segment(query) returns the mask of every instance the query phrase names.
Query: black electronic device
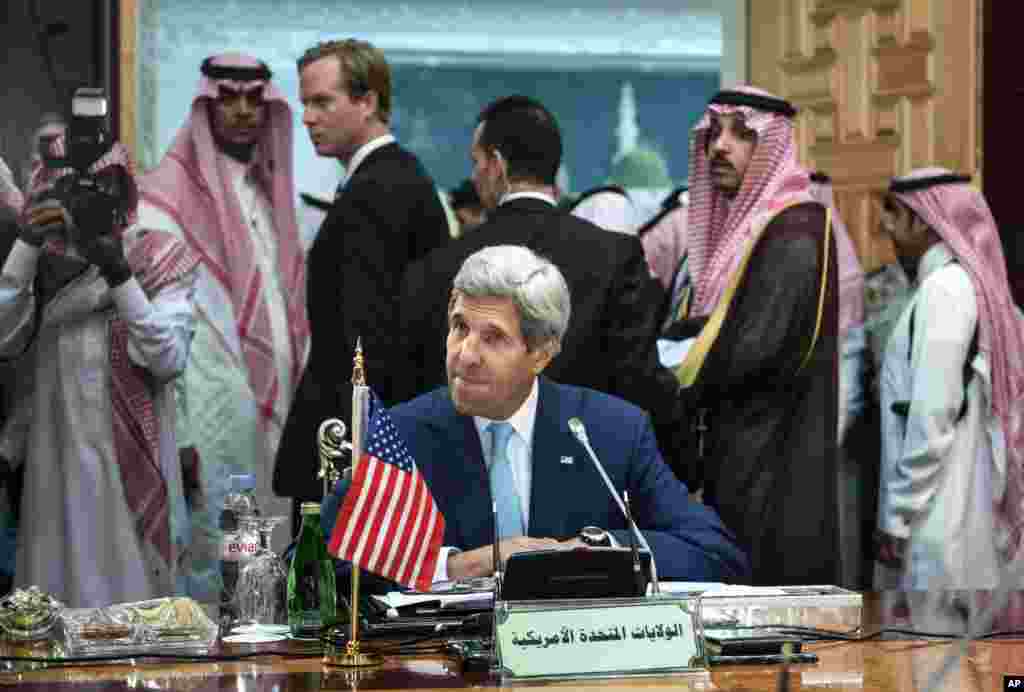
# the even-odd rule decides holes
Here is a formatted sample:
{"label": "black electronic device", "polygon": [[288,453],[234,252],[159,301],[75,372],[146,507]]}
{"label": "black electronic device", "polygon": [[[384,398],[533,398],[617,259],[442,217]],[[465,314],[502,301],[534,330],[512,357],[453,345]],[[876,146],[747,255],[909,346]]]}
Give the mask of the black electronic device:
{"label": "black electronic device", "polygon": [[66,139],[67,153],[66,164],[81,174],[85,173],[92,164],[110,150],[112,143],[109,128],[108,102],[103,88],[82,87],[75,90],[71,103],[71,118],[68,124]]}
{"label": "black electronic device", "polygon": [[71,104],[71,116],[65,135],[65,156],[52,156],[52,152],[45,152],[44,161],[49,168],[72,168],[71,172],[58,179],[50,190],[40,199],[53,198],[59,201],[67,211],[80,233],[105,233],[125,224],[138,199],[138,192],[128,171],[123,166],[110,166],[96,173],[90,172],[92,166],[112,149],[113,142],[110,134],[108,104],[103,88],[82,87],[75,90]]}
{"label": "black electronic device", "polygon": [[441,635],[456,633],[463,635],[489,636],[493,630],[493,616],[491,612],[481,612],[468,615],[443,615],[402,617],[380,620],[375,622],[363,620],[360,629],[361,635],[367,638],[406,636],[421,636],[433,634]]}
{"label": "black electronic device", "polygon": [[[610,495],[621,511],[630,534],[630,545],[633,562],[633,576],[636,590],[646,591],[646,586],[643,582],[645,577],[651,585],[653,595],[660,595],[660,589],[656,566],[650,547],[635,521],[629,508],[625,490],[621,498],[590,443],[585,425],[580,418],[574,417],[567,421],[568,429],[584,448],[608,490]],[[640,547],[647,551],[647,566],[641,570],[639,552]]]}
{"label": "black electronic device", "polygon": [[633,551],[626,548],[590,548],[575,550],[549,550],[514,553],[506,562],[501,598],[505,600],[585,599],[643,597],[651,578],[651,557],[649,552],[640,551],[643,579],[638,581],[635,576]]}
{"label": "black electronic device", "polygon": [[464,618],[460,617],[404,617],[373,622],[363,621],[359,631],[361,635],[368,638],[395,636],[403,636],[422,635],[458,630],[462,626]]}
{"label": "black electronic device", "polygon": [[446,645],[446,650],[461,662],[463,672],[489,672],[496,666],[496,656],[494,652],[493,643],[490,639],[483,638],[451,640]]}
{"label": "black electronic device", "polygon": [[802,644],[798,637],[786,634],[770,629],[717,629],[706,629],[704,633],[705,645],[710,655],[726,657],[735,656],[762,656],[781,655],[785,644],[792,644],[792,653],[800,653]]}

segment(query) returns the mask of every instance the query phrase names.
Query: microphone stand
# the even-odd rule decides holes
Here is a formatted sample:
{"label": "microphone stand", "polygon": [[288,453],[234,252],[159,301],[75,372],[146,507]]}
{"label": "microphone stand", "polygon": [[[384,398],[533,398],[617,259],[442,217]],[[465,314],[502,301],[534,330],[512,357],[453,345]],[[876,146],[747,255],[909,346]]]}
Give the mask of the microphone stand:
{"label": "microphone stand", "polygon": [[501,597],[503,582],[503,567],[501,559],[499,544],[500,534],[496,501],[492,499],[493,533],[492,549],[493,575],[494,579],[492,609],[492,647],[493,667],[498,668],[499,660],[497,644],[498,640],[497,633],[497,614],[498,604]]}
{"label": "microphone stand", "polygon": [[571,432],[586,450],[597,470],[626,520],[628,525],[636,539],[651,555],[651,570],[652,596],[660,596],[660,589],[654,555],[649,545],[630,515],[606,473],[596,454],[590,445],[584,425],[580,419],[575,417],[569,419],[568,424]]}
{"label": "microphone stand", "polygon": [[500,598],[502,588],[503,570],[499,546],[499,539],[500,533],[498,525],[498,515],[496,505],[496,501],[492,501],[492,510],[494,529],[492,548],[492,554],[494,581],[494,600],[495,604]]}
{"label": "microphone stand", "polygon": [[[637,542],[634,535],[631,530],[629,534],[630,542],[630,548],[633,561],[633,570],[637,593],[639,597],[645,597],[645,591],[641,564]],[[627,520],[629,525],[633,525],[632,513],[627,491],[623,491],[623,502],[627,512]]]}

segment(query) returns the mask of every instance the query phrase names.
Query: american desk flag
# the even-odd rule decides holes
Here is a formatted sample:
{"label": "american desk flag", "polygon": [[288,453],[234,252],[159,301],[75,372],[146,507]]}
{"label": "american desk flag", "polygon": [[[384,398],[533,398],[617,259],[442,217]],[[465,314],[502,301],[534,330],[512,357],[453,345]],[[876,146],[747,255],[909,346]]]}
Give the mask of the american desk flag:
{"label": "american desk flag", "polygon": [[400,436],[383,404],[371,392],[365,451],[343,501],[328,545],[330,553],[383,577],[420,591],[430,589],[444,533],[445,522],[405,443]]}

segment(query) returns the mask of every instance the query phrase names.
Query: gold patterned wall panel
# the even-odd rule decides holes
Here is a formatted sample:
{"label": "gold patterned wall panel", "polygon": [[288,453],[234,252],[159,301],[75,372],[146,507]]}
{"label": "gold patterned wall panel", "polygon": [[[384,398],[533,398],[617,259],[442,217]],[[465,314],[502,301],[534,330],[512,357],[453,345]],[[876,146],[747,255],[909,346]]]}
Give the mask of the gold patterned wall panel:
{"label": "gold patterned wall panel", "polygon": [[138,102],[136,85],[135,68],[137,61],[137,0],[119,0],[118,5],[118,32],[119,36],[118,55],[118,77],[120,98],[119,109],[119,138],[137,162],[139,159],[136,119]]}
{"label": "gold patterned wall panel", "polygon": [[977,128],[979,103],[977,21],[979,0],[749,0],[750,82],[792,100],[799,108],[798,141],[801,160],[809,166],[827,171],[833,178],[839,208],[850,229],[866,270],[871,271],[892,260],[892,247],[878,235],[875,196],[891,177],[925,165],[939,165],[977,175],[981,172]]}

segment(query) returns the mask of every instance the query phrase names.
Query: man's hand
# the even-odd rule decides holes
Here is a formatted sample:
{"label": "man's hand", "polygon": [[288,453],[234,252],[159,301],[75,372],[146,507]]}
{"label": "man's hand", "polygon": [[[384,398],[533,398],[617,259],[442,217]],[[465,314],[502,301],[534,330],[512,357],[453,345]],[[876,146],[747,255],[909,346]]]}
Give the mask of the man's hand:
{"label": "man's hand", "polygon": [[908,541],[904,538],[899,538],[876,529],[875,538],[876,553],[878,561],[887,567],[895,569],[902,568],[905,562]]}
{"label": "man's hand", "polygon": [[121,233],[108,229],[80,229],[75,235],[75,243],[85,259],[98,267],[101,273],[111,287],[117,286],[131,278],[132,272],[125,256],[122,237]]}
{"label": "man's hand", "polygon": [[71,217],[61,203],[54,199],[48,199],[31,206],[26,212],[20,230],[20,237],[23,242],[38,248],[42,246],[47,236],[56,233],[60,233],[71,227],[72,223]]}
{"label": "man's hand", "polygon": [[[449,580],[455,580],[476,577],[490,576],[494,572],[493,557],[493,545],[488,545],[474,550],[450,555],[448,559],[447,569]],[[511,555],[521,552],[541,550],[566,549],[566,544],[552,538],[537,538],[526,536],[521,536],[501,541],[498,546],[502,562],[506,562]]]}

